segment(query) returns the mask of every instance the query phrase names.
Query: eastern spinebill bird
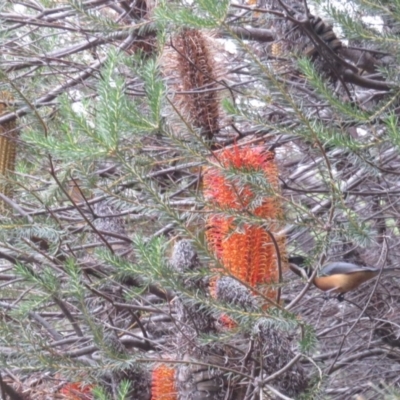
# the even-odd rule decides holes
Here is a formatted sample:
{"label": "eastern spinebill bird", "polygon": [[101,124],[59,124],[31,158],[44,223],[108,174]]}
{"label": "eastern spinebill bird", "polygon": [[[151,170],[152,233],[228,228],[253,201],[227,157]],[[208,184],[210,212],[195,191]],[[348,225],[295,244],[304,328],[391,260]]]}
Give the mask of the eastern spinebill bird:
{"label": "eastern spinebill bird", "polygon": [[[375,277],[380,273],[381,269],[373,267],[366,267],[347,262],[338,261],[326,264],[321,270],[318,275],[313,278],[313,284],[322,291],[339,294],[338,299],[342,300],[344,294],[355,289],[363,283]],[[302,256],[289,257],[289,266],[291,270],[299,276],[311,278],[313,271],[311,268],[301,266],[305,260]],[[395,270],[399,270],[399,268],[383,268],[382,273]]]}

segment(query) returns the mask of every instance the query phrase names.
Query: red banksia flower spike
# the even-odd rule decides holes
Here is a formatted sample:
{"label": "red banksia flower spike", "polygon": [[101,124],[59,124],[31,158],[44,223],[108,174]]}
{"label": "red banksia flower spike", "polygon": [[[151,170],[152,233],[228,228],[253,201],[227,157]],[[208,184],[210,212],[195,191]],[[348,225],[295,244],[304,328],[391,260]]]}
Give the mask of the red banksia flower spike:
{"label": "red banksia flower spike", "polygon": [[[267,285],[279,281],[277,261],[277,249],[269,233],[262,226],[245,223],[239,227],[235,222],[234,217],[221,212],[241,212],[244,208],[248,208],[257,196],[249,184],[240,184],[233,179],[228,179],[220,168],[213,166],[206,170],[204,176],[204,195],[209,204],[209,210],[219,209],[219,214],[211,214],[208,219],[208,229],[206,235],[210,248],[230,274],[254,288],[259,284],[266,288],[261,291],[269,298],[275,299],[278,292]],[[263,173],[273,192],[278,190],[278,170],[274,160],[274,154],[266,151],[260,147],[244,147],[235,146],[218,152],[217,158],[224,169],[232,167],[239,170],[261,172]],[[252,208],[251,213],[256,217],[268,220],[268,229],[273,232],[278,229],[283,213],[279,198],[272,195],[257,199],[257,205]],[[285,260],[284,254],[285,244],[284,238],[277,238],[278,249],[281,259]]]}
{"label": "red banksia flower spike", "polygon": [[63,386],[60,391],[61,392],[59,393],[63,395],[65,399],[72,400],[91,400],[93,399],[92,392],[93,386],[91,385],[85,385],[80,382],[76,382],[72,383],[68,383]]}
{"label": "red banksia flower spike", "polygon": [[235,322],[232,318],[225,314],[224,314],[219,317],[218,322],[221,325],[222,329],[229,330],[231,330],[237,327],[238,326],[236,320]]}

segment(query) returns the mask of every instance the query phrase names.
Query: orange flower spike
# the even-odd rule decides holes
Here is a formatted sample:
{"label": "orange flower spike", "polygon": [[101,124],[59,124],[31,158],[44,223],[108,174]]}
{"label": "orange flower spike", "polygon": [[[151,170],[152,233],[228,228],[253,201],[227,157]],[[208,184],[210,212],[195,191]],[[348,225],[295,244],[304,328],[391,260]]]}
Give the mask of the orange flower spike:
{"label": "orange flower spike", "polygon": [[[240,148],[236,146],[232,149],[227,149],[219,153],[218,157],[222,166],[226,168],[233,167],[237,169],[253,169],[263,171],[268,180],[273,187],[278,187],[278,172],[273,158],[273,154],[267,152],[263,149],[250,147]],[[253,194],[249,188],[244,188],[238,200],[238,192],[235,187],[233,182],[227,180],[219,170],[215,168],[210,168],[205,172],[204,179],[205,195],[209,200],[222,207],[236,209],[241,208],[243,204],[247,205]]]}
{"label": "orange flower spike", "polygon": [[260,283],[264,283],[275,282],[278,280],[278,272],[276,262],[276,252],[275,247],[270,238],[267,232],[266,232],[261,228],[258,227],[254,228],[258,231],[256,234],[257,239],[254,239],[254,246],[252,251],[256,258],[253,262],[253,266],[260,266],[257,268],[253,268],[252,284]]}
{"label": "orange flower spike", "polygon": [[249,272],[248,267],[248,251],[247,238],[245,234],[237,233],[228,233],[228,237],[223,241],[223,250],[221,258],[223,264],[230,272],[233,275],[237,278],[243,281],[248,282],[248,276]]}
{"label": "orange flower spike", "polygon": [[211,168],[206,171],[204,178],[204,185],[207,189],[206,192],[206,197],[211,201],[222,208],[227,209],[231,208],[235,209],[237,208],[236,204],[237,196],[235,192],[218,170]]}
{"label": "orange flower spike", "polygon": [[222,314],[224,315],[221,315],[218,322],[221,324],[224,329],[229,330],[236,328],[238,326],[236,322],[237,321],[235,321],[227,315],[226,314]]}
{"label": "orange flower spike", "polygon": [[216,256],[220,258],[222,254],[223,250],[223,242],[229,234],[232,225],[231,222],[232,218],[227,218],[222,216],[214,215],[209,218],[208,225],[209,227],[206,233],[207,240],[209,244],[210,248],[215,254]]}
{"label": "orange flower spike", "polygon": [[253,286],[257,283],[262,281],[266,277],[264,276],[265,268],[265,264],[263,263],[265,260],[263,256],[266,249],[263,245],[265,241],[265,232],[261,229],[257,227],[250,227],[249,230],[248,235],[251,239],[249,242],[250,247],[248,251],[251,258],[248,264],[252,266],[252,273],[248,280],[251,286]]}
{"label": "orange flower spike", "polygon": [[175,386],[175,369],[164,364],[160,364],[154,368],[152,375],[152,400],[178,400],[177,392]]}
{"label": "orange flower spike", "polygon": [[[206,235],[211,249],[230,273],[239,279],[253,286],[277,281],[278,275],[276,260],[276,249],[269,235],[262,227],[248,225],[242,226],[242,233],[234,232],[233,217],[218,215],[211,215],[208,222],[209,228]],[[205,198],[213,205],[226,210],[240,210],[248,206],[255,196],[250,187],[244,186],[239,190],[233,181],[226,179],[221,171],[211,166],[205,173],[204,178]],[[233,167],[239,169],[251,169],[262,171],[273,189],[279,189],[278,171],[273,154],[261,148],[249,147],[240,148],[236,146],[230,149],[226,149],[218,153],[218,158],[222,166],[226,168]],[[272,225],[270,229],[274,232],[274,220],[283,217],[283,211],[278,198],[274,197],[266,197],[259,206],[252,210],[253,215],[270,220]],[[280,251],[284,254],[285,242],[284,238],[276,238]],[[268,294],[274,297],[276,291],[269,289]]]}
{"label": "orange flower spike", "polygon": [[63,395],[65,399],[72,400],[92,400],[93,398],[92,394],[91,394],[93,386],[91,385],[84,385],[79,382],[76,382],[72,383],[68,383],[63,386],[59,392],[59,393]]}

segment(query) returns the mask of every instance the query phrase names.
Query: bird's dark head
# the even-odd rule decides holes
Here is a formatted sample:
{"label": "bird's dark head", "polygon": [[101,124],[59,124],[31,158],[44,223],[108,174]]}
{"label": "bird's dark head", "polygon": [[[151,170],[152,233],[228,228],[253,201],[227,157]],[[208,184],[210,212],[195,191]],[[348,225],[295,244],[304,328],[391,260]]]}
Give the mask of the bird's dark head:
{"label": "bird's dark head", "polygon": [[288,260],[289,262],[289,263],[297,265],[301,267],[303,267],[305,265],[306,259],[304,256],[298,255],[292,255],[294,256],[290,256]]}

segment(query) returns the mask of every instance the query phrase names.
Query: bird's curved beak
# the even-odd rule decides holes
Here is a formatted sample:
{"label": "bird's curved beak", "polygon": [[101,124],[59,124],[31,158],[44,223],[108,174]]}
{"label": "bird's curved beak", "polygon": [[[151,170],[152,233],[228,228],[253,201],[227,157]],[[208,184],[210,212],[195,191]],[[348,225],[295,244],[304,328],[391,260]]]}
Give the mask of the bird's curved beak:
{"label": "bird's curved beak", "polygon": [[291,263],[289,263],[289,267],[293,273],[294,272],[297,275],[307,280],[309,279],[309,277],[305,268],[300,267],[295,264]]}

